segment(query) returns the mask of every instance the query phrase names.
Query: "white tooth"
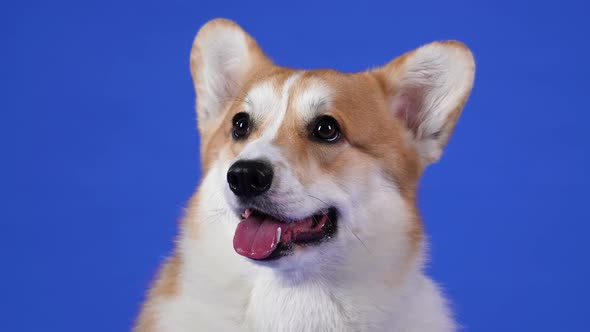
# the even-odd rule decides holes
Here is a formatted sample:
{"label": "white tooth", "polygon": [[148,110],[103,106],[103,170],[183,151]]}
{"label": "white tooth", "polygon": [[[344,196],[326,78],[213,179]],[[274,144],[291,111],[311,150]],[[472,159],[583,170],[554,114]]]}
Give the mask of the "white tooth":
{"label": "white tooth", "polygon": [[280,242],[281,238],[281,231],[283,230],[279,227],[277,230],[276,234],[277,238],[277,242]]}

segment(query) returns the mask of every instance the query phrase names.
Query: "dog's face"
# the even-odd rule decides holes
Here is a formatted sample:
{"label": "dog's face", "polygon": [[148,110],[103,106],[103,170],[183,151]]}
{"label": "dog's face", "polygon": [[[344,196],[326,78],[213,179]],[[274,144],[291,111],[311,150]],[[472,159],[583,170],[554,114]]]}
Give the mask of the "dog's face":
{"label": "dog's face", "polygon": [[235,215],[234,249],[237,253],[259,263],[281,269],[324,269],[344,259],[362,260],[367,256],[384,258],[392,263],[403,262],[420,250],[422,237],[421,225],[415,206],[415,192],[423,167],[439,158],[471,89],[474,67],[472,56],[466,47],[457,42],[433,43],[405,55],[376,70],[352,74],[347,74],[329,70],[301,71],[277,67],[266,57],[251,37],[234,23],[226,20],[214,20],[203,27],[196,38],[191,55],[191,67],[196,89],[204,171],[217,170],[214,181],[222,192],[226,205]]}

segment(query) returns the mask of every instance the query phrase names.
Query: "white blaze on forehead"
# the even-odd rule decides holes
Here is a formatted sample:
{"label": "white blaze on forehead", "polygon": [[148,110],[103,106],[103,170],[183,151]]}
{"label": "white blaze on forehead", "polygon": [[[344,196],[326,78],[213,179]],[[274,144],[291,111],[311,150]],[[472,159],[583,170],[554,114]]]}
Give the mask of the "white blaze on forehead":
{"label": "white blaze on forehead", "polygon": [[280,90],[280,95],[271,81],[263,82],[254,86],[248,93],[246,97],[246,110],[251,116],[256,126],[264,123],[263,132],[259,138],[246,145],[238,159],[250,159],[262,157],[262,154],[269,153],[273,150],[270,146],[272,141],[276,136],[285,117],[289,103],[292,87],[302,74],[302,72],[297,72],[290,76],[283,84]]}
{"label": "white blaze on forehead", "polygon": [[276,136],[281,125],[285,117],[289,103],[291,89],[293,85],[301,75],[303,73],[299,72],[289,77],[284,83],[282,89],[281,88],[280,104],[278,109],[271,113],[272,120],[268,126],[264,131],[262,135],[263,139],[271,140]]}
{"label": "white blaze on forehead", "polygon": [[289,77],[283,84],[280,90],[274,86],[272,81],[266,81],[255,85],[248,93],[246,97],[246,110],[251,116],[255,124],[259,125],[265,123],[264,131],[261,136],[268,139],[272,139],[276,134],[284,118],[287,111],[291,90],[293,85],[301,75],[303,73],[299,72]]}
{"label": "white blaze on forehead", "polygon": [[330,108],[332,92],[332,89],[324,82],[318,79],[314,79],[306,82],[304,90],[300,92],[294,97],[293,106],[299,117],[302,121],[302,123],[307,123]]}

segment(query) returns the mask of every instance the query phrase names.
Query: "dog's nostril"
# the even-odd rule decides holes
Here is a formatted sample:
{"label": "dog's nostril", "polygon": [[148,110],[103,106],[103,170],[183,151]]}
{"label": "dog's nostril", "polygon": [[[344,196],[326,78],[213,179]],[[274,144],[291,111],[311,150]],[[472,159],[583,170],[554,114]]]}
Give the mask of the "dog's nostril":
{"label": "dog's nostril", "polygon": [[238,176],[232,173],[228,173],[227,179],[230,186],[230,187],[235,188],[237,187],[239,183],[239,179]]}
{"label": "dog's nostril", "polygon": [[253,186],[255,188],[261,188],[265,187],[266,184],[264,184],[264,175],[258,172],[257,172],[252,176],[251,181],[251,186]]}
{"label": "dog's nostril", "polygon": [[230,188],[237,196],[244,197],[251,197],[262,194],[268,190],[272,184],[273,172],[272,168],[265,162],[253,160],[242,160],[233,164],[228,171],[227,180]]}

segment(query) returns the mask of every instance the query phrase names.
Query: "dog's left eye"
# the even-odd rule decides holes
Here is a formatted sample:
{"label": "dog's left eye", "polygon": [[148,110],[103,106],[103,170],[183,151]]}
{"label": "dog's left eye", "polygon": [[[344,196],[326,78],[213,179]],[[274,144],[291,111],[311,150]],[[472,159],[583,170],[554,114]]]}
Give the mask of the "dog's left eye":
{"label": "dog's left eye", "polygon": [[320,140],[324,142],[332,143],[338,141],[341,135],[340,129],[338,123],[335,119],[331,117],[326,115],[319,118],[315,123],[313,130],[312,135],[315,139]]}

